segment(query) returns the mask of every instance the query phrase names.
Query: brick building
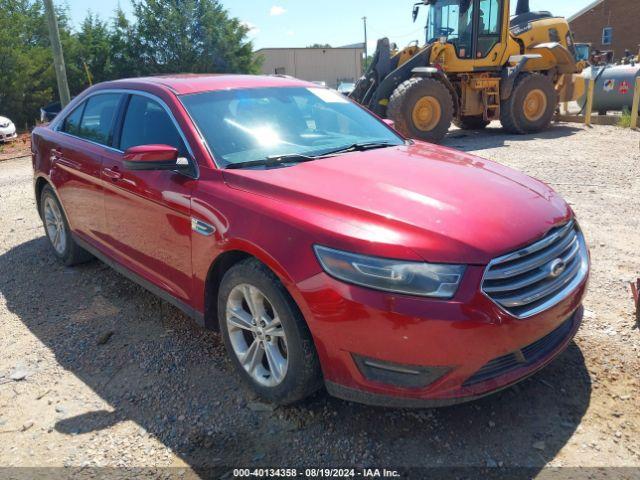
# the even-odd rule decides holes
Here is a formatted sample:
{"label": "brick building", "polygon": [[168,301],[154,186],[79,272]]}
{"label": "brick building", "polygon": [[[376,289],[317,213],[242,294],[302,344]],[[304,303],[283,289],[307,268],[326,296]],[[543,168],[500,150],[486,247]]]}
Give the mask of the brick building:
{"label": "brick building", "polygon": [[626,48],[636,55],[640,44],[640,5],[638,0],[596,0],[568,19],[575,37],[575,42],[591,43],[593,48],[603,51],[612,49],[617,60],[622,57]]}

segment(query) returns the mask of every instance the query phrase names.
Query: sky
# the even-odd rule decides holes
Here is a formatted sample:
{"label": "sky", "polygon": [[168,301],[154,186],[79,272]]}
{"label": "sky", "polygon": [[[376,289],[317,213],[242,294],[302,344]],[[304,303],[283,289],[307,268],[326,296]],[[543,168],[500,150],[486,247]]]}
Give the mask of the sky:
{"label": "sky", "polygon": [[[367,16],[369,52],[374,52],[377,38],[388,37],[402,47],[417,39],[424,43],[424,27],[427,15],[423,12],[419,20],[414,24],[411,17],[412,6],[416,1],[366,0],[222,0],[221,2],[229,12],[250,27],[250,36],[256,49],[271,47],[305,47],[316,43],[341,46],[364,42],[363,17]],[[119,4],[127,14],[131,14],[130,0],[54,0],[54,4],[68,5],[73,24],[77,26],[90,10],[104,19],[110,18]],[[532,10],[548,10],[558,16],[571,16],[594,0],[530,0]],[[512,11],[516,2],[512,0]]]}

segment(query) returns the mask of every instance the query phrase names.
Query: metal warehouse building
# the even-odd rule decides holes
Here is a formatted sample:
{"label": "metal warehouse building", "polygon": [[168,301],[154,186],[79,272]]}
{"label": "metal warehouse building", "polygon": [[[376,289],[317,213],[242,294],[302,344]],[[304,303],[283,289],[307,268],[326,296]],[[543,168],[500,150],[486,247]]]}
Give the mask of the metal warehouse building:
{"label": "metal warehouse building", "polygon": [[342,82],[354,82],[361,77],[363,72],[364,44],[352,46],[335,48],[267,48],[259,50],[255,54],[263,57],[262,74],[274,74],[287,75],[309,81],[324,81],[330,87],[335,88]]}

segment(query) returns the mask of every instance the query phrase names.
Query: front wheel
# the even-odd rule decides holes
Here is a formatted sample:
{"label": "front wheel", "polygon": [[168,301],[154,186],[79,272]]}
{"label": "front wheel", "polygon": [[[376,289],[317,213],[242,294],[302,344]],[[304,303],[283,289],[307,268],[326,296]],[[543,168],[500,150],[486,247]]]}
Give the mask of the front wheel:
{"label": "front wheel", "polygon": [[453,117],[453,100],[450,92],[442,82],[432,78],[416,78],[410,79],[399,85],[390,98],[387,110],[387,117],[393,120],[398,131],[409,138],[413,138],[433,143],[438,143],[442,141],[450,128]]}
{"label": "front wheel", "polygon": [[322,386],[319,362],[310,332],[299,310],[279,280],[265,265],[253,259],[242,262],[231,268],[225,275],[220,286],[218,300],[218,316],[225,345],[232,362],[242,378],[261,398],[283,406],[306,398]]}

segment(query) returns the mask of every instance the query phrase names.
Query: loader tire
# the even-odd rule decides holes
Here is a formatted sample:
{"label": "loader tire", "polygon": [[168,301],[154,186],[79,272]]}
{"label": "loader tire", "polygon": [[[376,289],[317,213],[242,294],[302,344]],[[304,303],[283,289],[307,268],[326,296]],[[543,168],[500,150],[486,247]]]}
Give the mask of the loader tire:
{"label": "loader tire", "polygon": [[463,130],[481,130],[487,127],[490,123],[489,121],[485,120],[480,116],[474,116],[472,117],[462,117],[458,119],[454,119],[453,122],[455,126]]}
{"label": "loader tire", "polygon": [[510,133],[523,134],[539,132],[548,128],[551,122],[558,103],[558,97],[551,79],[544,75],[537,73],[524,73],[517,78],[510,98],[501,102],[501,122],[505,130]]}
{"label": "loader tire", "polygon": [[395,128],[406,137],[434,143],[439,143],[444,139],[452,123],[454,110],[452,97],[446,86],[441,82],[432,78],[412,78],[399,85],[390,98],[387,110],[387,117],[395,121]]}

